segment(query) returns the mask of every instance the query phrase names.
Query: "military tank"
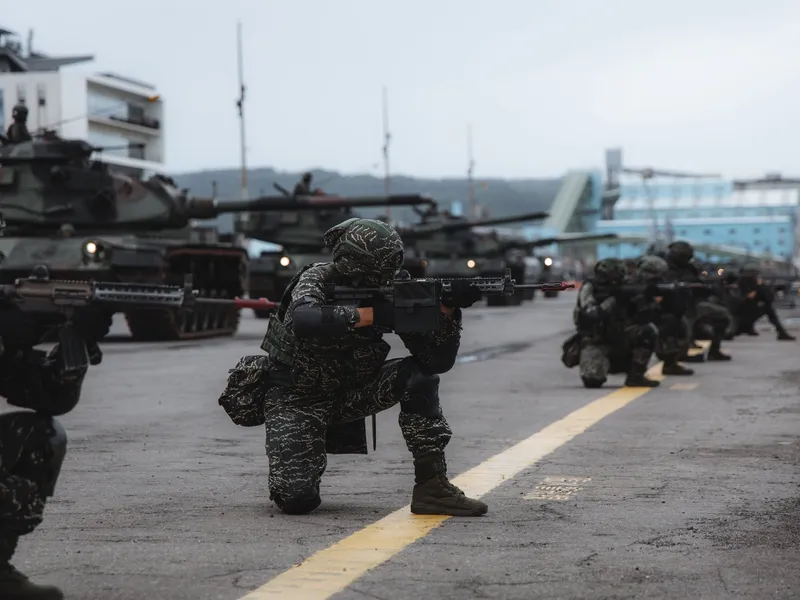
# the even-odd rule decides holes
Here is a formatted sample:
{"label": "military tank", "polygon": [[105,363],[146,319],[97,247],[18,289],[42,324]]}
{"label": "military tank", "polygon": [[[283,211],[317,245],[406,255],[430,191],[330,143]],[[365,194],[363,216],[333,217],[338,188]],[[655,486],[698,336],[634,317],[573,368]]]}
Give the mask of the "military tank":
{"label": "military tank", "polygon": [[[527,266],[522,280],[526,283],[543,283],[563,280],[565,276],[562,258],[556,253],[549,252],[539,253],[535,250],[556,244],[560,246],[583,245],[603,240],[616,239],[618,234],[611,233],[603,234],[581,233],[565,233],[557,236],[545,237],[532,240],[517,239],[504,241],[505,247],[511,250],[510,254],[521,252],[528,255],[521,259]],[[556,290],[543,290],[544,298],[556,298],[560,292]],[[526,290],[526,299],[534,299],[535,290]],[[488,274],[496,276],[497,272]]]}
{"label": "military tank", "polygon": [[[479,220],[472,220],[454,215],[447,211],[429,210],[425,213],[418,211],[421,221],[412,227],[398,228],[407,248],[406,268],[413,277],[471,277],[486,273],[504,273],[506,268],[512,268],[512,278],[521,282],[525,263],[508,261],[503,252],[495,252],[494,232],[481,232],[480,229],[507,223],[541,220],[549,217],[547,212],[539,212]],[[519,303],[522,299],[523,290],[508,299],[503,298],[503,302]]]}
{"label": "military tank", "polygon": [[[321,200],[309,197],[289,199],[280,196],[262,197],[246,201],[228,201],[191,197],[170,178],[159,174],[144,181],[112,172],[105,163],[90,159],[99,149],[82,140],[66,140],[48,132],[29,141],[0,147],[0,210],[6,218],[6,236],[0,239],[0,283],[12,283],[16,278],[28,276],[35,265],[46,264],[53,278],[181,285],[185,275],[190,273],[201,296],[215,298],[243,297],[247,289],[247,252],[233,236],[220,235],[216,228],[198,226],[193,220],[211,219],[225,213],[294,211],[314,208]],[[240,310],[231,306],[210,303],[191,313],[152,309],[124,313],[133,338],[144,342],[231,335],[238,329]],[[333,208],[337,201],[324,200],[326,206]]]}
{"label": "military tank", "polygon": [[[263,251],[260,256],[251,258],[249,269],[249,297],[265,297],[278,300],[293,277],[305,266],[317,262],[328,262],[331,254],[322,241],[324,233],[331,227],[349,218],[357,216],[352,210],[359,207],[432,205],[433,201],[429,198],[419,195],[399,195],[367,197],[344,197],[321,194],[306,197],[313,203],[313,210],[289,211],[278,213],[261,213],[250,215],[247,220],[239,222],[236,227],[237,232],[246,237],[276,244],[282,247],[279,252]],[[276,185],[276,189],[290,202],[291,197],[287,190]],[[256,317],[265,318],[269,316],[270,310],[255,311]]]}

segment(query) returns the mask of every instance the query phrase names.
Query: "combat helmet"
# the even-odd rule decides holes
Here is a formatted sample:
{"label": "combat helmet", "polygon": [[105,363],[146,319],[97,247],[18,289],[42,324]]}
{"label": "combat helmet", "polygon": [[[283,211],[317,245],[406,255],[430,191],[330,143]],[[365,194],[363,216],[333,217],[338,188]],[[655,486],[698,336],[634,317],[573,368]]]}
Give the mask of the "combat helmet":
{"label": "combat helmet", "polygon": [[646,280],[655,280],[662,279],[667,273],[669,269],[666,261],[661,257],[654,255],[646,255],[638,258],[636,265],[636,271],[638,278]]}
{"label": "combat helmet", "polygon": [[12,119],[16,122],[25,122],[28,117],[28,109],[25,105],[20,103],[14,106],[12,110]]}
{"label": "combat helmet", "polygon": [[668,262],[680,267],[685,267],[689,265],[694,255],[694,249],[692,245],[685,241],[675,241],[670,244],[668,248],[667,258]]}
{"label": "combat helmet", "polygon": [[333,262],[339,272],[348,277],[357,277],[370,284],[375,285],[391,280],[398,274],[403,264],[404,256],[403,243],[399,235],[390,225],[373,219],[351,218],[329,229],[324,236],[324,244],[332,250]]}
{"label": "combat helmet", "polygon": [[596,263],[594,270],[594,278],[599,283],[609,284],[622,282],[625,278],[627,274],[626,264],[622,260],[615,258],[606,258]]}

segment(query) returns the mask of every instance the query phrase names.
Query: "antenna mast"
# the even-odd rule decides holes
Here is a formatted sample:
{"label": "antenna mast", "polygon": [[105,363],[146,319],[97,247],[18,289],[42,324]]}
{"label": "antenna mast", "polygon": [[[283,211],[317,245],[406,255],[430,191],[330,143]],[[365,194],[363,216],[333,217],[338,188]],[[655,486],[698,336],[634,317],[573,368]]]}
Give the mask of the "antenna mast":
{"label": "antenna mast", "polygon": [[[383,135],[384,141],[383,148],[384,174],[385,194],[388,198],[391,192],[390,173],[390,167],[389,150],[391,139],[391,135],[389,131],[388,102],[388,91],[385,85],[382,91],[383,119]],[[386,215],[389,220],[391,216],[391,208],[387,206]]]}
{"label": "antenna mast", "polygon": [[467,142],[468,164],[467,174],[468,192],[468,213],[467,218],[471,219],[475,218],[474,185],[473,177],[475,162],[473,158],[472,131],[472,126],[468,124],[467,133]]}
{"label": "antenna mast", "polygon": [[246,90],[243,77],[242,34],[241,22],[237,22],[237,53],[238,71],[239,87],[240,93],[236,102],[240,123],[240,142],[241,164],[241,194],[242,200],[247,200],[249,196],[248,192],[247,183],[246,150],[245,125],[244,109],[245,91]]}

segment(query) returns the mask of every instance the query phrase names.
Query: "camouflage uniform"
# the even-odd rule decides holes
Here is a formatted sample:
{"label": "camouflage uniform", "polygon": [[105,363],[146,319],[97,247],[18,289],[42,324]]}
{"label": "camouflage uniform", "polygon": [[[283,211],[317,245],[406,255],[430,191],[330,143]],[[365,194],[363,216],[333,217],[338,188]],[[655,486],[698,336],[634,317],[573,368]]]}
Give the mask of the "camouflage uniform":
{"label": "camouflage uniform", "polygon": [[[731,357],[721,352],[721,343],[732,322],[732,317],[729,311],[720,304],[714,290],[710,287],[707,300],[695,298],[690,302],[686,315],[688,322],[688,332],[690,336],[701,337],[703,330],[710,329],[711,344],[708,355],[708,360],[715,361],[729,361]],[[693,263],[694,249],[687,241],[677,241],[670,244],[667,255],[667,261],[669,268],[667,278],[671,281],[696,282],[700,280],[699,272]],[[681,358],[695,363],[699,360],[686,356]]]}
{"label": "camouflage uniform", "polygon": [[784,327],[773,307],[774,297],[773,291],[761,282],[760,274],[757,269],[743,269],[737,279],[737,283],[741,297],[733,312],[736,325],[735,336],[744,334],[752,336],[758,335],[754,328],[757,321],[765,315],[777,331],[777,339],[781,341],[794,341],[795,337],[789,334]]}
{"label": "camouflage uniform", "polygon": [[[366,453],[365,417],[400,403],[399,425],[414,460],[416,484],[413,491],[411,511],[420,514],[481,515],[488,509],[484,503],[468,498],[447,480],[444,450],[452,433],[440,409],[438,393],[439,375],[453,368],[460,342],[461,314],[457,307],[450,316],[442,314],[440,329],[432,333],[400,335],[412,356],[386,362],[390,348],[376,327],[355,327],[361,318],[356,307],[324,305],[326,284],[374,286],[395,277],[403,263],[403,246],[399,236],[390,226],[370,219],[348,219],[325,234],[325,245],[332,249],[333,263],[316,264],[302,271],[288,287],[276,315],[270,321],[262,347],[269,355],[263,402],[271,497],[282,511],[291,514],[307,514],[320,504],[319,484],[326,467],[326,453]],[[458,305],[466,307],[481,297],[479,292]],[[380,325],[380,307],[374,306],[374,325]]]}
{"label": "camouflage uniform", "polygon": [[[62,425],[53,417],[71,412],[79,400],[86,367],[66,373],[60,369],[59,355],[61,350],[58,344],[48,353],[31,348],[40,340],[38,323],[12,305],[3,308],[0,314],[0,393],[11,405],[30,410],[0,414],[0,598],[12,600],[18,598],[30,600],[58,600],[64,597],[58,588],[33,584],[10,564],[20,536],[30,533],[41,523],[46,499],[53,495],[66,450],[67,437]],[[89,310],[76,314],[72,322],[91,346],[107,334],[111,324],[111,315]]]}
{"label": "camouflage uniform", "polygon": [[7,138],[10,143],[21,143],[32,139],[27,127],[28,108],[21,104],[14,107],[12,111],[12,115],[13,121],[7,131]]}
{"label": "camouflage uniform", "polygon": [[66,412],[76,404],[79,396],[82,377],[68,381],[61,381],[50,357],[46,357],[44,352],[35,351],[23,360],[10,356],[4,335],[5,354],[0,358],[0,393],[13,405],[34,409],[38,412],[16,412],[0,414],[0,598],[59,599],[64,597],[56,587],[35,585],[10,564],[20,536],[30,533],[41,523],[46,499],[52,496],[65,454],[67,441],[66,432],[52,414]]}
{"label": "camouflage uniform", "polygon": [[[691,338],[684,316],[688,304],[691,299],[688,292],[677,291],[662,297],[660,302],[658,319],[654,322],[658,328],[659,333],[655,351],[656,355],[663,363],[663,375],[691,375],[695,372],[683,366],[678,362],[681,357],[687,355]],[[655,255],[645,255],[637,261],[635,278],[641,284],[663,283],[668,272],[668,263],[662,258]]]}
{"label": "camouflage uniform", "polygon": [[301,196],[305,196],[312,195],[311,182],[312,184],[312,177],[311,173],[305,173],[302,178],[301,181],[296,184],[293,191],[293,197]]}
{"label": "camouflage uniform", "polygon": [[645,298],[626,299],[600,295],[600,286],[612,287],[622,284],[625,279],[627,268],[624,262],[617,259],[603,259],[595,265],[594,278],[581,285],[573,317],[580,336],[580,376],[586,388],[601,388],[609,373],[627,373],[625,386],[636,386],[657,387],[659,383],[646,378],[645,373],[657,342],[657,329],[651,322],[643,322],[637,318],[637,313],[645,314],[653,308]]}

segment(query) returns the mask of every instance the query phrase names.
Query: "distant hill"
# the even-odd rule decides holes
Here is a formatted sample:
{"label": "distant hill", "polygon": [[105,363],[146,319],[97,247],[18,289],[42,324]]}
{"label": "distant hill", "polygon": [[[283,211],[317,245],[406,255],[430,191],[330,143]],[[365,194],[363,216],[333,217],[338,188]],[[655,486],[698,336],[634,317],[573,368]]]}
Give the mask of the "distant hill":
{"label": "distant hill", "polygon": [[[548,210],[561,185],[561,178],[508,180],[478,178],[475,184],[476,204],[487,208],[488,214],[494,217],[505,216],[527,212]],[[468,192],[468,183],[466,179],[426,179],[398,176],[391,179],[391,193],[420,193],[429,195],[444,208],[449,208],[452,202],[460,202],[465,211]],[[210,196],[212,192],[212,182],[217,182],[217,196],[222,199],[239,199],[241,185],[240,172],[234,169],[190,172],[172,175],[179,185],[190,189],[191,194],[198,196]],[[339,173],[313,169],[314,185],[331,194],[359,196],[384,194],[384,182],[382,178],[369,175],[343,175]],[[271,168],[260,168],[248,170],[248,187],[251,198],[260,195],[276,195],[273,182],[291,190],[303,174],[275,170]],[[408,207],[392,208],[392,218],[413,223],[415,215]],[[383,214],[383,209],[360,209],[359,214],[368,217]],[[217,223],[221,229],[228,230],[232,225],[232,218],[222,218]]]}

